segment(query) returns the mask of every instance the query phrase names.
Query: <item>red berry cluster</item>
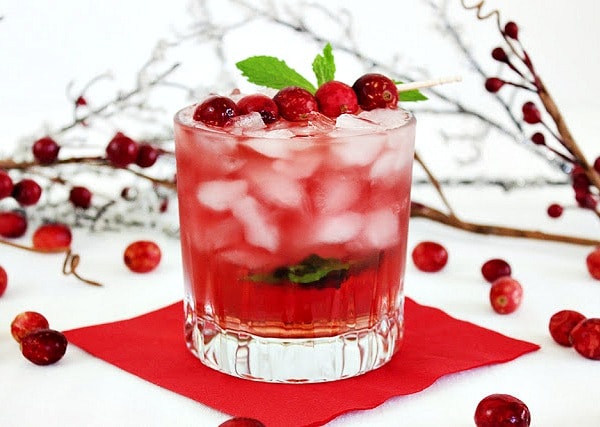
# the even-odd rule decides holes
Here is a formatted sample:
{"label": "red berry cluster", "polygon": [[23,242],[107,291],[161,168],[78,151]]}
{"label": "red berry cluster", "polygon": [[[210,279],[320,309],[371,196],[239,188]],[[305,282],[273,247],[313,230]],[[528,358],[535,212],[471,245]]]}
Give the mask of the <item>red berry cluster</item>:
{"label": "red berry cluster", "polygon": [[260,114],[265,124],[271,124],[282,118],[289,121],[306,121],[311,117],[311,113],[318,112],[326,116],[333,118],[345,113],[354,114],[361,110],[371,110],[377,108],[397,108],[398,100],[398,93],[395,83],[390,79],[380,74],[370,73],[359,78],[351,87],[340,81],[329,81],[321,85],[314,95],[305,89],[293,86],[282,88],[273,98],[260,94],[249,95],[242,98],[236,103],[230,98],[222,96],[211,96],[196,107],[192,118],[209,126],[226,127],[234,117],[255,112]]}
{"label": "red berry cluster", "polygon": [[0,199],[8,197],[12,197],[23,207],[34,205],[38,202],[42,194],[42,189],[40,185],[32,179],[25,178],[14,184],[13,181],[7,172],[0,170]]}
{"label": "red berry cluster", "polygon": [[548,327],[550,334],[556,343],[566,347],[572,347],[581,355],[587,358],[595,360],[600,360],[600,318],[587,318],[582,314],[573,310],[566,309],[555,313],[551,316]]}
{"label": "red berry cluster", "polygon": [[106,148],[106,158],[113,166],[122,168],[134,164],[140,167],[145,168],[153,166],[160,155],[160,151],[155,147],[146,143],[141,144],[121,132],[117,132],[109,142]]}
{"label": "red berry cluster", "polygon": [[55,363],[63,357],[67,348],[68,342],[64,334],[54,329],[50,329],[48,320],[40,313],[33,311],[26,311],[17,315],[11,323],[11,333],[14,339],[20,344],[20,348],[23,356],[36,365],[47,365]]}

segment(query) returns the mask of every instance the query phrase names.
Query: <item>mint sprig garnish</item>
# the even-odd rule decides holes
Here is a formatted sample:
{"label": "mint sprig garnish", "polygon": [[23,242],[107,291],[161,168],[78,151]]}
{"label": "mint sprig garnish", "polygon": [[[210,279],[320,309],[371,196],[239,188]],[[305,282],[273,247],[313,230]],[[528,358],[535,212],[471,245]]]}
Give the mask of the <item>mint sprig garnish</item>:
{"label": "mint sprig garnish", "polygon": [[317,79],[317,85],[320,87],[322,84],[335,79],[334,78],[336,69],[335,64],[334,57],[332,51],[332,47],[330,43],[329,43],[324,47],[322,55],[317,55],[313,61],[312,66],[313,71]]}
{"label": "mint sprig garnish", "polygon": [[[319,86],[334,79],[336,68],[331,44],[328,43],[324,48],[322,54],[318,54],[314,59],[312,63],[312,68],[317,81],[317,87],[298,72],[292,68],[284,61],[276,57],[263,55],[259,56],[253,56],[236,63],[236,67],[241,71],[248,81],[257,85],[279,90],[291,86],[295,86],[300,87],[314,94]],[[417,89],[403,92],[399,92],[399,101],[409,102],[426,100],[429,99]],[[395,81],[396,84],[402,84],[402,82]]]}
{"label": "mint sprig garnish", "polygon": [[259,85],[275,89],[281,89],[291,86],[295,86],[303,88],[314,94],[317,91],[313,84],[296,71],[287,65],[283,60],[270,56],[253,56],[236,63],[237,68],[241,70],[243,75],[247,78],[249,82]]}
{"label": "mint sprig garnish", "polygon": [[297,264],[278,268],[270,273],[249,275],[248,279],[255,282],[274,283],[278,283],[287,281],[305,285],[312,284],[316,284],[330,277],[337,279],[344,279],[350,267],[350,263],[333,258],[324,258],[313,253],[301,261]]}

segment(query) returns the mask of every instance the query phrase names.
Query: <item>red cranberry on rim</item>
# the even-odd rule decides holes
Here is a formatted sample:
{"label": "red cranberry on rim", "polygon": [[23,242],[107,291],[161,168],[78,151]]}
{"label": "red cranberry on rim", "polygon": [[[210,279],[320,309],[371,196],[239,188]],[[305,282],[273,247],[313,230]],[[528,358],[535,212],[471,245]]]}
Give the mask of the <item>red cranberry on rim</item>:
{"label": "red cranberry on rim", "polygon": [[223,127],[232,118],[238,115],[238,109],[236,104],[231,98],[220,96],[211,96],[198,105],[196,108],[193,115],[193,119],[210,126]]}
{"label": "red cranberry on rim", "polygon": [[44,137],[37,140],[33,145],[32,149],[34,157],[39,163],[44,164],[50,164],[56,161],[59,153],[60,147],[52,138],[48,137]]}
{"label": "red cranberry on rim", "polygon": [[358,108],[358,104],[357,95],[351,87],[341,82],[332,80],[325,83],[320,86],[315,95],[319,107],[319,111],[325,115],[332,118],[338,117],[340,115],[346,113],[352,114],[357,112]]}
{"label": "red cranberry on rim", "polygon": [[281,89],[274,97],[273,100],[278,105],[279,113],[284,119],[291,121],[304,121],[308,120],[310,112],[318,111],[318,106],[316,98],[311,93],[304,89],[299,87],[292,86]]}
{"label": "red cranberry on rim", "polygon": [[398,98],[398,91],[395,83],[390,79],[383,75],[375,73],[370,73],[362,76],[356,80],[352,87],[356,94],[360,107],[366,110],[370,110],[378,108],[397,108]]}
{"label": "red cranberry on rim", "polygon": [[278,120],[279,116],[279,111],[277,105],[273,99],[263,94],[251,94],[253,95],[248,95],[240,99],[237,103],[238,110],[240,115],[248,114],[254,112],[259,112],[265,124],[269,124]]}

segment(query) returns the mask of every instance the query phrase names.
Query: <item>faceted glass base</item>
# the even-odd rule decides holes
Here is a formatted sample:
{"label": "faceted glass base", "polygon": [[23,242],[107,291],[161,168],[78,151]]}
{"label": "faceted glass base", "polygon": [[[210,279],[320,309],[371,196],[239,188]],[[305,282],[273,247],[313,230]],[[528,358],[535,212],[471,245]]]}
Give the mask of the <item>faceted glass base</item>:
{"label": "faceted glass base", "polygon": [[348,378],[368,372],[381,366],[390,360],[400,345],[402,338],[403,325],[402,314],[382,319],[372,328],[348,333],[334,337],[297,339],[266,338],[230,330],[224,330],[210,320],[196,318],[187,312],[186,339],[189,349],[208,367],[237,377],[259,381],[287,383],[309,383],[330,381]]}

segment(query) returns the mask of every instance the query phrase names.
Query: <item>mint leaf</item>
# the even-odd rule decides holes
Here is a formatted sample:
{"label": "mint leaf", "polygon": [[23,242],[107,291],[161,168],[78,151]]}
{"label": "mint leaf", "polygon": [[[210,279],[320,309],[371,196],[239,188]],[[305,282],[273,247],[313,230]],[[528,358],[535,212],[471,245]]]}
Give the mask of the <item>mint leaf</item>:
{"label": "mint leaf", "polygon": [[334,77],[336,69],[334,59],[332,52],[332,47],[330,43],[327,43],[323,50],[323,54],[316,56],[312,64],[312,68],[314,72],[317,79],[317,86],[320,86],[324,83],[329,81],[334,80]]}
{"label": "mint leaf", "polygon": [[338,279],[343,279],[350,268],[350,264],[334,258],[323,258],[314,254],[305,258],[298,264],[284,267],[280,267],[269,273],[261,273],[248,276],[248,280],[259,282],[274,284],[286,281],[305,285],[314,284],[318,284],[324,280],[334,277]]}
{"label": "mint leaf", "polygon": [[296,71],[289,67],[284,61],[272,56],[253,56],[236,63],[236,67],[243,72],[241,74],[247,78],[249,82],[259,85],[275,89],[280,89],[290,86],[297,86],[305,89],[314,94],[317,88],[311,83]]}
{"label": "mint leaf", "polygon": [[[428,98],[424,95],[417,89],[413,90],[403,92],[399,92],[399,101],[410,102],[414,102],[428,100]],[[400,81],[394,81],[395,85],[400,85],[404,83]]]}

